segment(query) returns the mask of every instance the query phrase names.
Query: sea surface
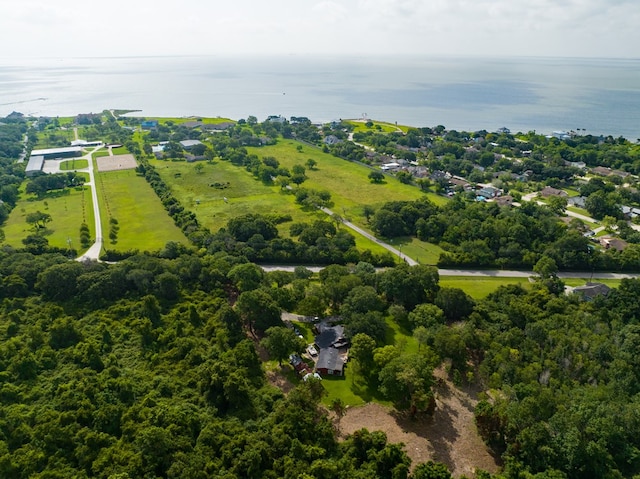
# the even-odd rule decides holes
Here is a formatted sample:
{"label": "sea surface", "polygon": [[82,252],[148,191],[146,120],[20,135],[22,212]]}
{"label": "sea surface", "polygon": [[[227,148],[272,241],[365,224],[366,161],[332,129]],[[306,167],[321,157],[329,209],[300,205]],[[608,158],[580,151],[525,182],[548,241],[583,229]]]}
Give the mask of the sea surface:
{"label": "sea surface", "polygon": [[16,111],[31,115],[66,116],[112,109],[136,109],[144,116],[216,116],[238,119],[253,115],[263,121],[268,115],[305,116],[316,122],[363,117],[419,127],[442,125],[452,129],[471,131],[485,129],[489,131],[505,126],[514,131],[534,131],[545,134],[558,130],[575,131],[584,134],[623,136],[633,141],[640,138],[640,59],[511,58],[415,57],[304,57],[300,56],[240,58],[196,56],[175,57],[80,58],[70,59],[0,59],[0,116]]}

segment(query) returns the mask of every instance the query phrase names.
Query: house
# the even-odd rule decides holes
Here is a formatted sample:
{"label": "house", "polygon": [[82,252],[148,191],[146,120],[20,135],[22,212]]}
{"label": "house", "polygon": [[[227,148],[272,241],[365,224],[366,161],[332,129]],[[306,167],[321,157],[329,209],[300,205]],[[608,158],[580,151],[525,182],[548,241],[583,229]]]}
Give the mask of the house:
{"label": "house", "polygon": [[337,348],[330,347],[320,350],[315,367],[316,372],[322,375],[333,375],[342,376],[344,369],[344,361]]}
{"label": "house", "polygon": [[608,176],[612,174],[612,172],[611,168],[599,166],[591,169],[591,173],[601,176]]}
{"label": "house", "polygon": [[337,137],[334,135],[328,135],[323,139],[323,143],[327,145],[333,145],[339,143],[341,140]]}
{"label": "house", "polygon": [[268,116],[266,121],[273,123],[278,123],[282,124],[286,122],[286,118],[279,115],[271,115],[269,116]]}
{"label": "house", "polygon": [[219,123],[204,123],[201,125],[201,129],[207,131],[213,131],[215,132],[227,130],[229,128],[235,125],[235,123],[233,122],[223,122]]}
{"label": "house", "polygon": [[493,198],[499,196],[501,192],[499,189],[488,185],[483,187],[476,191],[477,196],[484,197],[482,198],[488,199]]}
{"label": "house", "polygon": [[566,140],[571,139],[571,135],[568,132],[564,131],[553,131],[551,136],[558,139],[562,140]]}
{"label": "house", "polygon": [[594,299],[599,296],[606,296],[610,293],[610,288],[606,285],[602,283],[596,283],[588,282],[583,286],[575,287],[573,290],[574,294],[577,294],[581,296],[584,301],[590,301]]}
{"label": "house", "polygon": [[180,141],[181,146],[186,150],[189,150],[194,147],[202,144],[202,142],[198,140],[182,140],[184,141]]}
{"label": "house", "polygon": [[570,197],[567,202],[569,206],[572,206],[584,209],[586,204],[586,197],[582,196],[577,196],[575,197]]}
{"label": "house", "polygon": [[566,197],[568,197],[568,195],[565,191],[551,187],[547,186],[540,191],[540,195],[546,198],[553,196]]}
{"label": "house", "polygon": [[317,347],[318,353],[315,369],[317,373],[325,375],[337,375],[342,376],[344,372],[345,361],[345,356],[348,351],[349,342],[344,336],[344,327],[341,325],[332,325],[325,321],[316,324],[315,329],[318,334],[315,339],[315,346]]}
{"label": "house", "polygon": [[315,343],[318,349],[335,348],[337,344],[341,344],[345,340],[344,335],[344,327],[341,325],[331,325],[326,322],[321,322],[316,325],[315,328],[318,333],[315,339]]}

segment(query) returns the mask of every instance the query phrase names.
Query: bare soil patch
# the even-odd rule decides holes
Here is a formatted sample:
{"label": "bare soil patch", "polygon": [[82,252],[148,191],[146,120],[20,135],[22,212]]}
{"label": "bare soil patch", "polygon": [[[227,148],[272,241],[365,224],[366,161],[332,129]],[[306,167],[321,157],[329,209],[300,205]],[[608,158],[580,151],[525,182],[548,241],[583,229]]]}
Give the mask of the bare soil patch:
{"label": "bare soil patch", "polygon": [[379,430],[385,432],[390,442],[401,442],[405,445],[404,449],[412,460],[412,465],[431,460],[446,464],[451,471],[454,477],[466,476],[474,478],[476,469],[480,469],[493,473],[498,472],[500,465],[498,459],[493,457],[477,432],[473,413],[477,400],[472,391],[464,391],[457,388],[447,379],[443,370],[436,370],[435,375],[441,379],[436,389],[436,409],[433,418],[412,418],[375,403],[371,403],[361,407],[350,408],[339,423],[339,431],[343,437],[365,427],[370,431]]}
{"label": "bare soil patch", "polygon": [[98,171],[102,172],[120,170],[132,169],[136,168],[137,164],[135,157],[131,154],[122,154],[124,155],[119,155],[98,157],[96,160],[97,161]]}

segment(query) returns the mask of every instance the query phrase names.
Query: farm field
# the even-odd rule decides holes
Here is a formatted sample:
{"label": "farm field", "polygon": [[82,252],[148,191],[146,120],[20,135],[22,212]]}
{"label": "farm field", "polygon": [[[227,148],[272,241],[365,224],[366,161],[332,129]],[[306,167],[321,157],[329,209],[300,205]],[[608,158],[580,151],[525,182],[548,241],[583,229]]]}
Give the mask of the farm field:
{"label": "farm field", "polygon": [[68,249],[69,245],[80,252],[85,250],[80,249],[80,226],[84,222],[89,226],[91,237],[95,238],[94,215],[91,200],[91,187],[87,186],[55,191],[50,192],[40,199],[33,195],[27,195],[24,191],[24,184],[21,190],[21,198],[11,213],[3,228],[5,235],[5,243],[17,247],[23,247],[22,240],[34,232],[34,227],[26,222],[26,216],[37,211],[51,215],[51,222],[47,223],[44,234],[51,246]]}
{"label": "farm field", "polygon": [[[188,241],[166,212],[159,199],[143,177],[138,176],[134,170],[121,170],[100,173],[96,173],[96,177],[101,215],[104,244],[105,249],[124,251],[134,249],[142,251],[153,251],[162,249],[168,241],[188,243]],[[115,218],[118,222],[119,230],[116,244],[112,243],[109,238],[110,218]]]}

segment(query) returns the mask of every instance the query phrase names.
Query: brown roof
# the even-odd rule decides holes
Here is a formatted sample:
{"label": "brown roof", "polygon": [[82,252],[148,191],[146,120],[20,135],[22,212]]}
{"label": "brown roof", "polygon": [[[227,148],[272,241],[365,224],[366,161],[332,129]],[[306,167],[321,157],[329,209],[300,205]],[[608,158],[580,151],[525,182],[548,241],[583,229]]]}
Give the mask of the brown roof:
{"label": "brown roof", "polygon": [[565,197],[569,195],[564,191],[551,187],[548,186],[541,190],[540,193],[543,197],[558,196],[559,196]]}

